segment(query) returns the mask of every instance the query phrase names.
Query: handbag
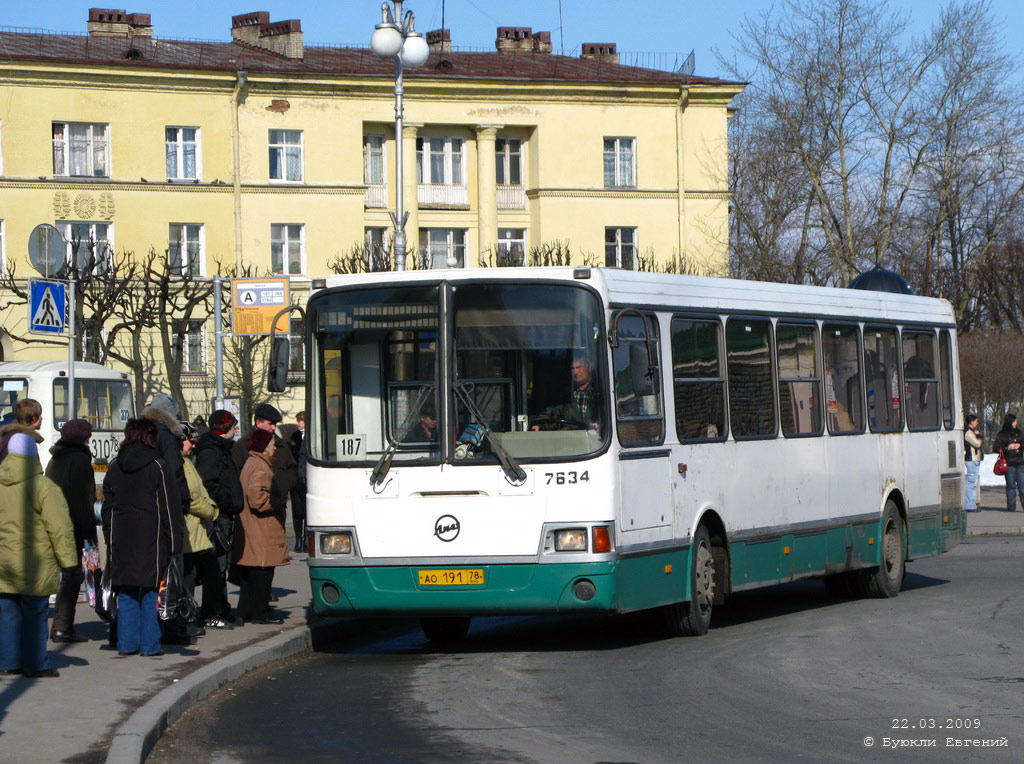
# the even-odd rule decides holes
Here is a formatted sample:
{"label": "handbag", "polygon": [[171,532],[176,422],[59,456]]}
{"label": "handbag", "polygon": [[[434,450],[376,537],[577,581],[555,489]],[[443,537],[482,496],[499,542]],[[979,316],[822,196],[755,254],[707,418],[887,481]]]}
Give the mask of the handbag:
{"label": "handbag", "polygon": [[181,555],[172,555],[169,560],[165,577],[159,584],[157,607],[160,620],[167,621],[177,618],[185,622],[193,621],[197,610],[196,603],[184,582]]}
{"label": "handbag", "polygon": [[83,548],[81,565],[83,569],[87,600],[90,606],[95,607],[97,600],[97,583],[102,575],[100,561],[99,548],[90,542],[86,542]]}
{"label": "handbag", "polygon": [[97,614],[102,620],[112,623],[116,622],[117,616],[117,595],[113,587],[110,566],[110,557],[108,549],[107,560],[102,572],[98,570],[92,570],[96,595],[94,608]]}
{"label": "handbag", "polygon": [[1008,471],[1009,466],[1004,454],[1003,448],[1000,448],[999,453],[999,457],[995,463],[993,469],[994,474],[999,475],[1005,475]]}

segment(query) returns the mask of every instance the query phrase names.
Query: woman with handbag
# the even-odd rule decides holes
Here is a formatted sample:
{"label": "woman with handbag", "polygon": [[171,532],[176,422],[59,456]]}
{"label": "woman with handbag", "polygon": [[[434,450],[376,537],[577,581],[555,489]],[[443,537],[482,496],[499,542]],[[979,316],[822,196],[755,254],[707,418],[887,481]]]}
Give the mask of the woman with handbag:
{"label": "woman with handbag", "polygon": [[173,468],[166,464],[157,451],[157,427],[150,419],[130,419],[125,428],[125,438],[103,481],[102,528],[109,552],[112,584],[117,592],[117,647],[120,655],[161,656],[161,628],[157,610],[158,589],[166,573],[170,557],[179,553],[184,524],[180,509],[180,500]]}
{"label": "woman with handbag", "polygon": [[1019,429],[1017,415],[1013,413],[1009,413],[1005,416],[1003,428],[996,434],[994,441],[994,453],[1001,453],[1007,463],[1007,470],[1004,476],[1006,485],[1007,511],[1015,512],[1017,494],[1020,494],[1022,505],[1024,507],[1024,451],[1021,446],[1024,441],[1024,433]]}
{"label": "woman with handbag", "polygon": [[248,443],[249,455],[242,470],[241,479],[244,497],[244,508],[240,518],[244,533],[244,547],[237,561],[240,578],[240,591],[237,615],[240,620],[264,624],[282,624],[283,620],[273,615],[270,608],[271,587],[275,567],[290,564],[283,523],[272,500],[273,467],[276,445],[273,432],[256,428],[251,434]]}

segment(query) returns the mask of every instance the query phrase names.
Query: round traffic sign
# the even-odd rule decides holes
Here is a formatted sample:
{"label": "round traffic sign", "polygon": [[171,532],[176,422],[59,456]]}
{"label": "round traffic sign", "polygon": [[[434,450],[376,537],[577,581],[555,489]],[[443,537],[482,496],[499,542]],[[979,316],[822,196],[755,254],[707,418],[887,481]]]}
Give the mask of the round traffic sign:
{"label": "round traffic sign", "polygon": [[35,227],[30,235],[28,244],[29,258],[32,266],[46,278],[59,272],[66,262],[66,245],[64,237],[54,226],[47,224],[40,224]]}

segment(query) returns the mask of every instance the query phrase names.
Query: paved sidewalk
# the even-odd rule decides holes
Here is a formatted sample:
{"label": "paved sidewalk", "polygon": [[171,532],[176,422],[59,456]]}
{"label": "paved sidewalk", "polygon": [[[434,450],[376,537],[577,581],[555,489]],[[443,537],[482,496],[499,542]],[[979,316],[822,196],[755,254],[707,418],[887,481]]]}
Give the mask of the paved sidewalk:
{"label": "paved sidewalk", "polygon": [[[292,554],[292,564],[276,570],[273,592],[281,599],[274,605],[286,616],[284,626],[248,625],[228,631],[211,629],[192,647],[165,646],[165,655],[157,658],[125,657],[105,648],[107,628],[87,605],[79,605],[75,628],[90,639],[89,643],[50,645],[51,659],[62,675],[54,679],[0,678],[0,764],[100,764],[140,764],[166,725],[218,687],[259,665],[307,650],[314,642],[366,637],[388,627],[412,625],[392,622],[319,619],[311,614],[306,555]],[[981,491],[980,512],[968,515],[968,535],[1024,534],[1024,511],[1005,512],[1005,490],[986,486]],[[231,604],[237,601],[237,587],[228,587]]]}

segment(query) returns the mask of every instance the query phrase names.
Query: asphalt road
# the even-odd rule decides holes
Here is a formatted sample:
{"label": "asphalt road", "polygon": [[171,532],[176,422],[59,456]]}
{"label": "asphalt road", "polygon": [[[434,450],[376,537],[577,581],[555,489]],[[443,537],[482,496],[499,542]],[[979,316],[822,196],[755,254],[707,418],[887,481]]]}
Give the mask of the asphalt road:
{"label": "asphalt road", "polygon": [[609,619],[567,617],[480,619],[457,649],[435,649],[416,631],[394,635],[357,650],[317,653],[274,664],[213,695],[166,732],[147,762],[151,764],[311,762],[453,764],[523,762],[601,764],[703,762],[1019,762],[1024,760],[1024,537],[971,538],[947,555],[911,563],[904,591],[894,600],[830,601],[819,582],[802,582],[735,596],[728,608],[716,609],[710,634],[696,639],[663,638],[659,620],[647,613]]}

